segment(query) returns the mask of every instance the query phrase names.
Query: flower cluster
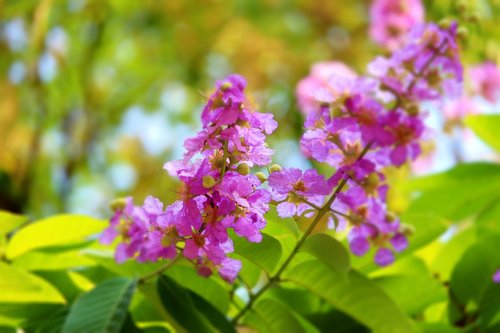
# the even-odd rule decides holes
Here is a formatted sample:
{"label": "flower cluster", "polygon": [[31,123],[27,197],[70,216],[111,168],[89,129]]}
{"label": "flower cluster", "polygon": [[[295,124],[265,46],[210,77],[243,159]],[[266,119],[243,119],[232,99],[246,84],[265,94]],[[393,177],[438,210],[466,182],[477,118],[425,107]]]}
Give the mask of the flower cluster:
{"label": "flower cluster", "polygon": [[415,159],[421,152],[419,140],[425,130],[419,105],[422,101],[439,100],[445,96],[456,93],[460,86],[456,82],[462,81],[462,73],[457,51],[455,25],[445,29],[429,24],[415,29],[408,35],[412,37],[405,46],[388,58],[378,58],[368,66],[373,77],[357,77],[333,76],[328,80],[329,88],[315,94],[311,92],[316,98],[316,111],[308,113],[305,123],[306,131],[301,140],[302,148],[306,155],[319,162],[324,162],[337,169],[330,178],[324,179],[313,171],[307,171],[303,174],[293,169],[272,173],[269,180],[274,199],[280,202],[278,209],[281,216],[303,213],[312,207],[322,207],[326,195],[331,194],[329,204],[331,225],[350,226],[348,238],[352,253],[363,256],[372,246],[376,247],[375,262],[382,266],[393,263],[395,253],[403,250],[408,246],[407,231],[395,216],[387,212],[386,197],[388,188],[382,170],[388,166],[400,166],[406,162]]}
{"label": "flower cluster", "polygon": [[338,77],[344,77],[351,80],[357,76],[353,70],[342,62],[334,61],[331,62],[327,62],[317,63],[312,66],[310,74],[299,82],[296,89],[297,102],[301,111],[306,115],[317,110],[317,101],[316,96],[320,96],[322,94],[335,93],[331,91],[332,85],[328,83],[334,75],[338,80]]}
{"label": "flower cluster", "polygon": [[259,113],[245,92],[246,81],[238,75],[232,75],[217,83],[216,90],[210,95],[201,115],[203,127],[199,133],[185,142],[186,153],[182,160],[166,163],[165,168],[170,174],[178,177],[180,181],[179,200],[164,208],[162,203],[154,197],[147,197],[143,206],[135,207],[130,198],[116,207],[116,212],[101,239],[104,243],[110,243],[117,235],[122,237],[116,251],[116,260],[120,262],[133,257],[140,261],[155,261],[159,259],[172,259],[180,253],[187,259],[193,262],[201,275],[208,276],[216,269],[225,280],[232,282],[241,268],[241,262],[226,255],[234,250],[227,230],[232,228],[236,234],[253,242],[260,242],[262,238],[260,231],[266,224],[264,214],[268,211],[271,198],[268,190],[260,188],[261,182],[258,177],[250,173],[250,166],[264,166],[270,163],[273,152],[265,143],[266,136],[274,131],[277,125],[271,114]]}
{"label": "flower cluster", "polygon": [[421,0],[374,0],[370,9],[370,34],[374,41],[391,51],[395,50],[405,43],[407,34],[414,25],[423,23],[424,19],[424,9]]}

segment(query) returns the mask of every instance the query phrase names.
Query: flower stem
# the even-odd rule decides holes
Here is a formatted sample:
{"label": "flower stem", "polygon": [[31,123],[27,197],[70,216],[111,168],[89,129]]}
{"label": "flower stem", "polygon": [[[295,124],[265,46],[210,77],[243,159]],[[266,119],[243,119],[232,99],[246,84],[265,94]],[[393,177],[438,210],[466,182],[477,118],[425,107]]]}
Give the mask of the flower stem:
{"label": "flower stem", "polygon": [[145,283],[148,280],[155,277],[156,276],[161,274],[167,270],[175,264],[181,257],[181,253],[178,253],[174,258],[158,269],[142,277],[138,280],[138,283],[141,284]]}
{"label": "flower stem", "polygon": [[[330,211],[330,207],[337,197],[338,193],[342,191],[346,184],[349,178],[348,174],[342,180],[326,203],[319,209],[314,219],[297,243],[292,251],[285,261],[278,270],[257,293],[253,295],[243,309],[242,308],[232,320],[232,324],[237,324],[244,314],[251,309],[256,300],[270,288],[275,282],[279,282],[281,275],[289,265],[294,258],[298,253],[301,247],[320,221],[324,215]],[[374,143],[369,143],[360,154],[357,159],[358,161],[364,157],[372,145]]]}

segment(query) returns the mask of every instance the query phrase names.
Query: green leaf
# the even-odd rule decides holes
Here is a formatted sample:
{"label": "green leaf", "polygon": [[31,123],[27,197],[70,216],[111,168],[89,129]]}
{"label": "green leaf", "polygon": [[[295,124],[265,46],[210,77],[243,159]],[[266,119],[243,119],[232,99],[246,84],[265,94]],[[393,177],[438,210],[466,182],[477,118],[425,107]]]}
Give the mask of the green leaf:
{"label": "green leaf", "polygon": [[165,264],[163,261],[153,262],[149,262],[141,263],[134,260],[129,260],[123,263],[118,264],[115,260],[113,252],[109,251],[103,251],[91,249],[84,250],[84,254],[89,258],[108,270],[119,275],[125,276],[133,278],[139,277],[148,274],[153,271],[155,271]]}
{"label": "green leaf", "polygon": [[65,301],[61,294],[51,285],[40,277],[29,273],[21,269],[10,266],[0,262],[0,303],[64,303]]}
{"label": "green leaf", "polygon": [[39,327],[54,313],[66,309],[65,305],[50,303],[7,303],[0,303],[0,325],[15,327],[21,327],[25,328],[32,327]]}
{"label": "green leaf", "polygon": [[[204,309],[199,309],[196,307],[192,297],[192,293],[167,276],[161,276],[157,281],[157,288],[162,304],[167,311],[175,320],[180,325],[190,332],[215,332],[219,329],[227,328],[224,324],[219,324],[216,329],[210,319],[205,316]],[[222,331],[226,333],[231,331]],[[214,307],[213,311],[217,311]]]}
{"label": "green leaf", "polygon": [[312,255],[336,271],[347,273],[350,268],[350,259],[349,254],[344,246],[336,239],[324,233],[318,233],[308,237],[302,246],[302,250]]}
{"label": "green leaf", "polygon": [[348,276],[348,281],[344,280],[341,275],[330,269],[330,267],[318,260],[311,260],[300,264],[292,269],[284,275],[284,278],[293,282],[311,291],[339,310],[347,314],[374,331],[387,333],[414,332],[415,330],[411,323],[398,306],[394,302],[381,288],[365,277],[355,271],[351,271]]}
{"label": "green leaf", "polygon": [[76,298],[80,296],[81,294],[90,290],[94,287],[94,284],[80,274],[76,272],[70,271],[42,271],[37,273],[37,275],[40,276],[57,288],[64,297],[70,303],[74,302]]}
{"label": "green leaf", "polygon": [[443,285],[429,275],[410,275],[400,274],[381,277],[375,280],[375,281],[388,295],[392,297],[397,304],[409,315],[415,315],[420,313],[430,305],[447,299],[447,294]]}
{"label": "green leaf", "polygon": [[481,325],[484,331],[493,326],[500,325],[500,284],[490,283],[487,289],[480,300],[479,305],[479,316]]}
{"label": "green leaf", "polygon": [[442,244],[439,250],[432,250],[436,254],[430,265],[431,270],[437,274],[442,281],[448,281],[453,269],[462,256],[466,249],[476,241],[476,236],[474,231],[472,228],[468,228],[452,236],[446,243]]}
{"label": "green leaf", "polygon": [[175,280],[180,285],[192,291],[202,297],[209,302],[223,313],[226,313],[229,309],[229,294],[224,287],[215,280],[215,278],[207,278],[200,276],[192,266],[176,265],[167,270],[166,275]]}
{"label": "green leaf", "polygon": [[450,286],[457,300],[463,305],[467,305],[469,301],[473,301],[475,305],[479,304],[481,298],[488,287],[492,283],[492,277],[495,271],[500,265],[500,254],[498,250],[498,244],[500,244],[500,235],[491,235],[493,236],[481,240],[467,249],[460,260],[456,265],[451,276]]}
{"label": "green leaf", "polygon": [[23,228],[14,234],[9,243],[7,250],[7,257],[11,259],[19,256],[27,252],[37,249],[62,245],[66,245],[85,240],[103,230],[107,223],[104,221],[85,216],[64,214],[51,217],[37,221]]}
{"label": "green leaf", "polygon": [[403,223],[410,225],[414,229],[414,233],[409,238],[409,247],[401,255],[408,255],[430,243],[442,235],[450,224],[448,221],[433,214],[427,213],[411,213],[409,214],[404,214],[401,219]]}
{"label": "green leaf", "polygon": [[424,177],[418,178],[410,183],[410,189],[420,192],[420,196],[412,202],[408,210],[409,213],[428,213],[458,221],[479,213],[484,209],[490,206],[495,199],[500,190],[500,165],[485,163],[472,163],[458,166],[445,172]]}
{"label": "green leaf", "polygon": [[273,299],[268,298],[266,299],[260,299],[254,306],[252,311],[248,312],[243,321],[244,324],[252,327],[261,333],[279,333],[283,332],[292,333],[304,333],[306,332],[299,321],[288,307]]}
{"label": "green leaf", "polygon": [[95,261],[88,258],[77,251],[64,252],[58,253],[53,253],[42,251],[32,251],[24,254],[14,259],[12,263],[13,266],[20,267],[29,270],[58,270],[79,267],[92,266],[96,265]]}
{"label": "green leaf", "polygon": [[248,242],[247,240],[237,236],[233,236],[232,238],[234,245],[234,252],[246,258],[254,263],[270,274],[271,274],[281,258],[282,252],[281,243],[276,239],[264,233],[262,234],[264,239],[259,243]]}
{"label": "green leaf", "polygon": [[79,298],[71,308],[70,312],[64,324],[63,333],[82,332],[107,332],[111,333],[116,332],[120,332],[126,318],[129,304],[136,286],[136,281],[128,278],[119,277],[107,280]]}
{"label": "green leaf", "polygon": [[5,211],[0,211],[0,235],[9,233],[20,226],[24,223],[28,221],[28,217],[21,215],[20,215]]}
{"label": "green leaf", "polygon": [[494,150],[500,151],[500,137],[498,133],[498,129],[500,128],[500,115],[486,114],[479,115],[471,115],[467,117],[464,122],[467,126],[473,130],[484,142],[491,146]]}

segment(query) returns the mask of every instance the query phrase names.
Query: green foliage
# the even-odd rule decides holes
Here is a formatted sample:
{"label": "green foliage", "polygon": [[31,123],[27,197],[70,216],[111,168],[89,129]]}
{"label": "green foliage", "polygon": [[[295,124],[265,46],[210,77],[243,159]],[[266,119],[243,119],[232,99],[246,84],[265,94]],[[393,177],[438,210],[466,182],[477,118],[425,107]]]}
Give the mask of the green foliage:
{"label": "green foliage", "polygon": [[165,308],[180,325],[190,332],[234,332],[234,329],[226,319],[224,315],[202,298],[179,285],[173,279],[163,276],[158,279],[157,286],[159,296]]}
{"label": "green foliage", "polygon": [[[251,243],[231,233],[236,257],[244,265],[233,286],[215,275],[207,279],[198,275],[191,262],[182,259],[162,274],[146,281],[140,279],[164,266],[168,261],[140,263],[131,260],[119,265],[113,258],[113,246],[104,247],[96,243],[97,236],[107,225],[106,221],[81,215],[50,215],[59,212],[80,212],[109,218],[108,199],[129,194],[139,199],[151,193],[166,201],[175,197],[175,184],[157,167],[178,153],[175,149],[182,136],[199,125],[193,121],[208,86],[222,76],[234,71],[246,76],[263,110],[273,113],[281,126],[271,139],[277,163],[291,164],[289,143],[297,141],[303,123],[293,100],[295,86],[314,62],[327,59],[344,60],[361,73],[366,63],[381,51],[367,40],[367,1],[223,1],[197,2],[184,0],[146,1],[0,0],[2,14],[0,132],[0,332],[54,333],[59,332],[245,332],[249,326],[259,332],[412,333],[500,333],[500,285],[492,283],[492,275],[500,266],[500,163],[463,163],[441,173],[389,183],[395,196],[405,204],[395,205],[401,219],[411,232],[409,249],[397,255],[396,264],[382,269],[374,264],[372,251],[360,259],[349,254],[343,233],[331,233],[320,223],[279,278],[270,281],[293,251],[311,220],[280,219],[273,207],[267,215],[262,243]],[[425,1],[427,19],[458,18],[457,2],[466,4],[468,14],[476,14],[481,24],[469,25],[469,45],[462,48],[462,57],[475,63],[488,59],[500,59],[499,1],[430,1]],[[153,154],[139,135],[128,133],[116,141],[115,133],[121,133],[131,109],[140,109],[141,117],[165,120],[166,145]],[[500,152],[500,115],[471,115],[463,123],[493,149]],[[5,25],[16,20],[24,22],[28,40],[22,52],[10,49],[3,33]],[[44,82],[36,69],[44,56],[52,54],[57,70],[55,77]],[[49,48],[50,33],[61,29],[68,38],[65,51]],[[114,166],[132,170],[131,182],[123,185],[113,171]],[[21,81],[14,84],[10,78],[13,64],[23,64],[26,73]],[[252,305],[235,327],[231,321],[250,301]],[[312,165],[330,176],[332,168],[318,163]],[[140,130],[154,135],[156,128]],[[13,214],[2,209],[28,214]]]}
{"label": "green foliage", "polygon": [[493,115],[486,114],[482,115],[478,115],[468,116],[465,120],[465,124],[473,130],[483,141],[496,150],[500,152],[500,137],[498,131],[500,127],[500,115]]}
{"label": "green foliage", "polygon": [[347,282],[337,273],[321,262],[316,260],[311,260],[298,265],[285,275],[285,279],[290,280],[302,287],[309,290],[339,310],[347,314],[373,330],[377,332],[385,332],[389,333],[404,332],[415,332],[409,320],[391,299],[388,295],[371,281],[359,273],[353,270],[349,273]]}
{"label": "green foliage", "polygon": [[136,281],[126,278],[119,277],[103,282],[87,293],[82,295],[72,306],[64,324],[62,332],[66,333],[81,332],[107,332],[111,333],[120,332],[124,324],[127,314],[128,307],[135,288]]}
{"label": "green foliage", "polygon": [[0,287],[2,291],[0,294],[0,303],[64,303],[65,301],[61,294],[51,285],[39,277],[23,270],[0,262]]}
{"label": "green foliage", "polygon": [[29,251],[56,246],[77,244],[86,240],[91,236],[95,235],[103,230],[106,225],[105,221],[95,219],[87,216],[75,215],[57,215],[32,223],[14,234],[9,243],[6,254],[9,259],[15,258]]}

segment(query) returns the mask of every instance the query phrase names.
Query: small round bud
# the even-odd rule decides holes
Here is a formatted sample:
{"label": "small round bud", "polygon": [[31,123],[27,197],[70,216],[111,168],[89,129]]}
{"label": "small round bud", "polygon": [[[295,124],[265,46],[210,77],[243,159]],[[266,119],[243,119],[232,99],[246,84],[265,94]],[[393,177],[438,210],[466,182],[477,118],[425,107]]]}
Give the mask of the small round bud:
{"label": "small round bud", "polygon": [[414,226],[402,223],[400,227],[400,232],[404,235],[408,237],[409,236],[413,235],[415,233],[415,229]]}
{"label": "small round bud", "polygon": [[393,213],[391,212],[387,212],[385,217],[387,222],[391,223],[397,220],[397,216]]}
{"label": "small round bud", "polygon": [[445,18],[443,19],[439,22],[439,26],[443,29],[449,29],[453,21],[453,20],[449,18]]}
{"label": "small round bud", "polygon": [[110,204],[110,208],[115,212],[119,211],[123,211],[126,205],[126,199],[124,198],[120,198],[113,200]]}
{"label": "small round bud", "polygon": [[222,91],[226,91],[232,88],[232,83],[228,81],[227,81],[223,83],[220,88]]}
{"label": "small round bud", "polygon": [[202,183],[203,187],[208,188],[206,189],[212,188],[215,184],[216,183],[214,178],[212,176],[206,175],[207,176],[203,176]]}
{"label": "small round bud", "polygon": [[175,243],[176,241],[179,236],[176,229],[175,228],[171,228],[166,231],[161,239],[161,244],[163,245],[161,246],[168,247]]}
{"label": "small round bud", "polygon": [[270,168],[271,173],[276,172],[278,172],[282,171],[282,167],[281,166],[277,164],[273,164]]}
{"label": "small round bud", "polygon": [[250,171],[250,169],[248,165],[249,164],[244,163],[242,163],[238,165],[236,171],[240,174],[245,176],[246,174],[247,176]]}
{"label": "small round bud", "polygon": [[267,176],[262,172],[258,172],[254,175],[261,181],[259,182],[263,183],[267,180]]}
{"label": "small round bud", "polygon": [[466,0],[461,0],[456,2],[456,8],[459,13],[463,14],[467,9],[467,5],[465,1]]}
{"label": "small round bud", "polygon": [[480,19],[479,15],[477,13],[473,13],[467,17],[467,20],[471,23],[475,24],[479,23]]}
{"label": "small round bud", "polygon": [[468,39],[469,33],[467,28],[462,26],[457,29],[457,38],[463,42],[464,42]]}

